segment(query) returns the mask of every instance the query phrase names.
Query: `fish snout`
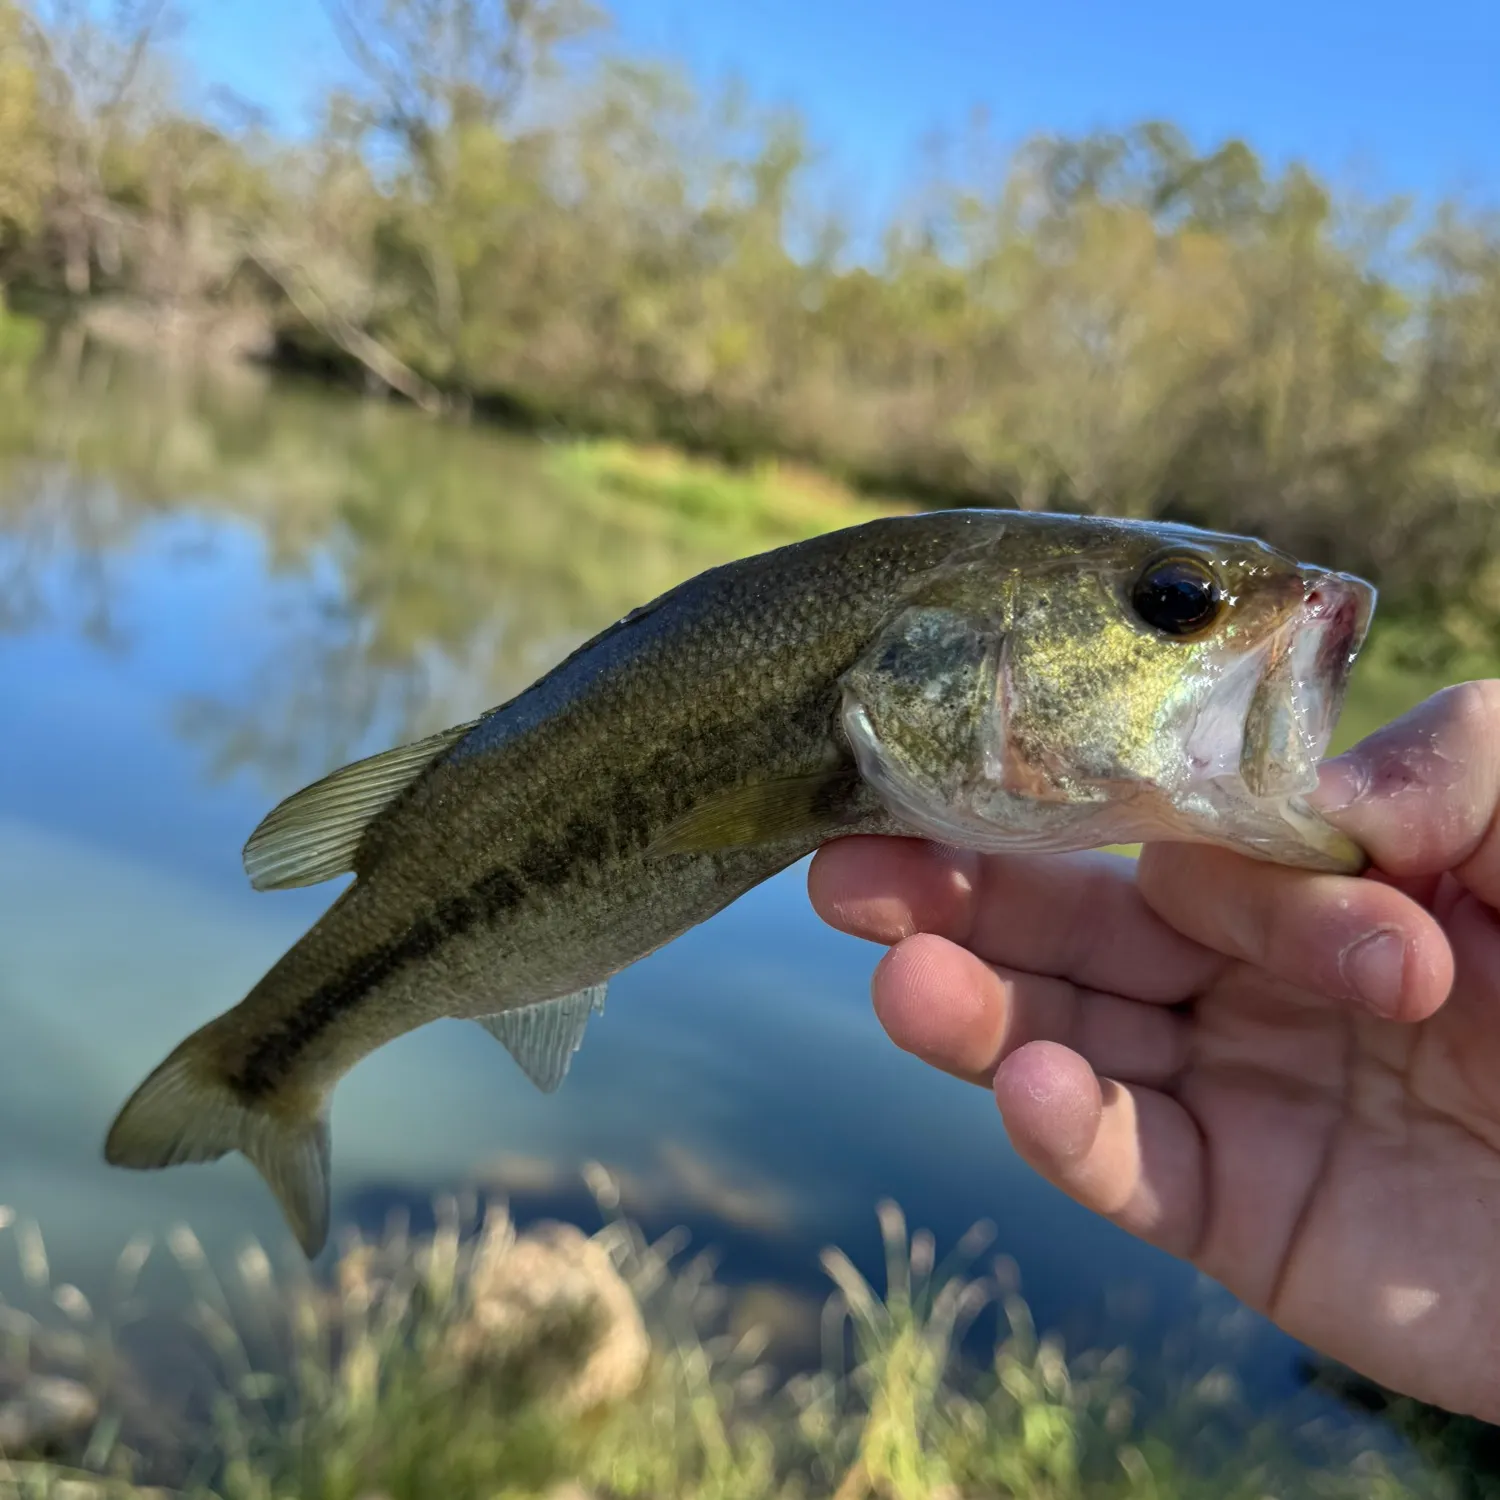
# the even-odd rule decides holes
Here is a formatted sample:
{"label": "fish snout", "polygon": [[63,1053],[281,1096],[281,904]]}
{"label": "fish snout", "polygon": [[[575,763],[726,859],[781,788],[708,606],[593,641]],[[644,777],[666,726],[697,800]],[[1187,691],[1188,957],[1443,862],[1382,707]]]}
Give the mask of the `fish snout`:
{"label": "fish snout", "polygon": [[1299,569],[1303,582],[1303,600],[1300,616],[1301,625],[1315,628],[1319,646],[1313,674],[1318,681],[1341,686],[1364,642],[1374,612],[1377,596],[1374,586],[1356,575],[1313,567]]}

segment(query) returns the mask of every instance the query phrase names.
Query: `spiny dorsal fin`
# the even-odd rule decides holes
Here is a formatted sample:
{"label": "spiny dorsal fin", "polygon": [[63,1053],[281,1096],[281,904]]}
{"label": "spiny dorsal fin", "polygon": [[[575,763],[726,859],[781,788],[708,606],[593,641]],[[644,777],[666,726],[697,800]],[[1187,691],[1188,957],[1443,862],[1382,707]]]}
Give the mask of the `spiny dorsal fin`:
{"label": "spiny dorsal fin", "polygon": [[350,871],[357,848],[368,826],[437,757],[468,733],[478,721],[472,721],[343,767],[282,801],[258,826],[243,849],[244,866],[254,888],[264,890],[310,885]]}
{"label": "spiny dorsal fin", "polygon": [[710,852],[721,849],[750,846],[803,835],[817,837],[839,824],[851,790],[851,772],[845,767],[802,775],[745,784],[717,794],[697,805],[653,840],[646,853],[653,856]]}
{"label": "spiny dorsal fin", "polygon": [[547,1094],[557,1090],[568,1072],[573,1055],[579,1050],[590,1014],[603,1011],[607,986],[606,982],[548,1001],[475,1019],[504,1045],[538,1089]]}

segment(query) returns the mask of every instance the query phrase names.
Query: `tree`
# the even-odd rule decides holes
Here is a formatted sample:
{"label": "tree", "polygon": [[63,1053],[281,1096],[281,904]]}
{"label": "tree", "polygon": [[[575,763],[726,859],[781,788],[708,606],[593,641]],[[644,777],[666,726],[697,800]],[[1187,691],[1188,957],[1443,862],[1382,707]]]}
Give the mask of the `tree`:
{"label": "tree", "polygon": [[0,313],[3,309],[8,263],[39,229],[50,176],[50,158],[41,127],[36,45],[27,16],[10,0],[0,0]]}
{"label": "tree", "polygon": [[54,170],[48,214],[50,226],[60,241],[66,290],[76,298],[89,294],[96,264],[107,276],[117,274],[122,258],[120,227],[103,178],[109,157],[142,122],[141,116],[160,106],[164,89],[153,48],[171,17],[165,0],[45,0],[38,5],[35,33],[41,49],[42,117]]}
{"label": "tree", "polygon": [[355,100],[378,155],[393,159],[395,195],[405,210],[400,227],[428,283],[430,320],[435,337],[431,361],[443,374],[462,378],[461,342],[466,298],[464,257],[457,253],[479,177],[491,179],[505,171],[506,146],[541,85],[554,78],[562,51],[594,30],[604,18],[587,0],[326,0],[329,12],[364,83]]}

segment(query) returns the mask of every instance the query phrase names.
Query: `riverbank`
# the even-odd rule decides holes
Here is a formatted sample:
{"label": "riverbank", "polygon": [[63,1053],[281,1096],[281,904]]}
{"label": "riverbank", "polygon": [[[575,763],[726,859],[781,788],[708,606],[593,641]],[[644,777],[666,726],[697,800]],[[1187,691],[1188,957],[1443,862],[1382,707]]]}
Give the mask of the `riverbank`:
{"label": "riverbank", "polygon": [[664,446],[586,439],[555,442],[552,468],[559,477],[616,504],[649,508],[705,542],[742,544],[747,551],[784,544],[879,516],[915,511],[916,504],[864,496],[815,469],[769,460],[735,469]]}
{"label": "riverbank", "polygon": [[[588,507],[629,512],[633,522],[669,533],[686,544],[752,550],[779,545],[875,517],[919,509],[914,499],[867,493],[813,466],[767,456],[735,464],[673,446],[570,431],[554,420],[470,406],[431,419],[464,428],[493,426],[546,441],[550,473]],[[292,377],[350,394],[352,400],[387,398],[357,395],[357,386],[345,379],[349,372],[278,363],[275,347],[247,337],[231,344],[202,335],[203,323],[191,318],[155,320],[138,310],[113,309],[104,303],[73,323],[58,325],[0,308],[0,362],[29,365],[60,345],[73,344],[72,361],[82,360],[88,344],[135,361],[206,373],[261,370],[273,378]]]}
{"label": "riverbank", "polygon": [[[124,1360],[119,1334],[71,1289],[48,1284],[42,1239],[31,1225],[9,1229],[50,1322],[7,1308],[8,1358],[24,1343],[62,1418],[0,1464],[0,1487],[47,1499],[180,1494],[219,1500],[421,1500],[503,1496],[675,1500],[1232,1500],[1276,1494],[1280,1500],[1413,1500],[1470,1494],[1473,1423],[1439,1423],[1394,1401],[1386,1441],[1315,1419],[1294,1436],[1251,1418],[1231,1374],[1213,1370],[1181,1385],[1169,1410],[1142,1416],[1125,1351],[1069,1351],[1036,1329],[1007,1264],[979,1265],[989,1235],[980,1225],[935,1268],[937,1246],[887,1202],[878,1209],[889,1268],[884,1289],[872,1288],[836,1248],[821,1257],[834,1289],[826,1307],[792,1319],[766,1288],[736,1292],[715,1283],[708,1257],[685,1258],[677,1234],[652,1242],[616,1211],[618,1191],[600,1168],[588,1175],[606,1223],[592,1235],[556,1222],[519,1231],[500,1204],[464,1232],[454,1205],[441,1209],[435,1234],[348,1242],[327,1283],[300,1272],[276,1274],[261,1247],[248,1244],[231,1267],[212,1266],[186,1228],[170,1234],[164,1252],[196,1294],[182,1325],[160,1331],[202,1374],[195,1390],[155,1396]],[[987,1364],[964,1358],[959,1341],[979,1314],[998,1305],[1000,1332]],[[127,1309],[151,1251],[140,1243],[128,1249],[118,1277],[119,1307]]]}

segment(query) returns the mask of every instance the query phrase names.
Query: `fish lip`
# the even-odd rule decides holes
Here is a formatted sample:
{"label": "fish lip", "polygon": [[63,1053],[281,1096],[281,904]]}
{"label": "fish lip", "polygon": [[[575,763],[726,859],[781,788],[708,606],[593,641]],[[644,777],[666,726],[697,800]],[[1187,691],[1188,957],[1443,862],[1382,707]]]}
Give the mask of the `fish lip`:
{"label": "fish lip", "polygon": [[[1290,580],[1286,599],[1260,637],[1243,655],[1224,658],[1210,694],[1195,713],[1186,741],[1187,784],[1201,789],[1228,779],[1238,796],[1273,802],[1310,791],[1316,785],[1317,767],[1330,741],[1343,704],[1353,664],[1366,637],[1375,602],[1375,590],[1362,579],[1323,568],[1303,567]],[[1252,744],[1252,711],[1278,705],[1286,732],[1274,744]]]}
{"label": "fish lip", "polygon": [[1376,601],[1376,590],[1357,575],[1313,567],[1299,569],[1304,582],[1303,600],[1283,629],[1292,635],[1290,646],[1295,651],[1298,638],[1315,631],[1316,649],[1305,680],[1310,693],[1296,695],[1293,706],[1303,738],[1315,761],[1325,753],[1342,707],[1354,663],[1367,637]]}
{"label": "fish lip", "polygon": [[1294,626],[1319,625],[1324,634],[1314,670],[1321,680],[1345,682],[1367,637],[1377,597],[1374,587],[1356,575],[1303,567],[1304,591],[1303,602],[1293,621]]}
{"label": "fish lip", "polygon": [[[1357,576],[1316,567],[1301,567],[1301,599],[1294,599],[1279,625],[1269,633],[1257,657],[1260,663],[1242,731],[1240,776],[1255,797],[1276,800],[1307,793],[1317,785],[1318,766],[1332,738],[1345,698],[1353,666],[1367,635],[1375,601],[1375,589]],[[1268,742],[1258,745],[1262,755],[1251,763],[1250,718],[1254,705],[1279,703],[1292,731],[1276,748]]]}

